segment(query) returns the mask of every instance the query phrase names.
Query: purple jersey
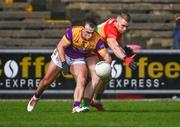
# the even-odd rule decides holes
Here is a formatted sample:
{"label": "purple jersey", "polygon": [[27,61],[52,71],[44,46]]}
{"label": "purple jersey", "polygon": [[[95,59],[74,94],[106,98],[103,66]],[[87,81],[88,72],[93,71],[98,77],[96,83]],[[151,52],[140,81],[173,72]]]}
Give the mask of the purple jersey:
{"label": "purple jersey", "polygon": [[64,36],[63,35],[63,39],[67,40],[65,41],[70,44],[65,50],[65,54],[70,57],[76,59],[74,58],[79,58],[84,57],[89,54],[95,51],[97,51],[97,52],[103,49],[105,49],[104,42],[101,38],[100,35],[95,32],[92,39],[87,41],[88,40],[83,39],[81,35],[81,34],[83,27],[79,26],[77,26],[75,27],[68,28]]}

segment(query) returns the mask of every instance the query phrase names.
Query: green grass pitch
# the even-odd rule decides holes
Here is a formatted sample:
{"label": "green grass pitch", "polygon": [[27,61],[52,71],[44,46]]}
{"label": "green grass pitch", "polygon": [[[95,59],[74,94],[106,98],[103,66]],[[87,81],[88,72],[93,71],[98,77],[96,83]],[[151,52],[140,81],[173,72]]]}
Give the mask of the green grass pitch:
{"label": "green grass pitch", "polygon": [[140,127],[138,126],[144,127],[148,126],[149,127],[155,127],[159,126],[164,127],[172,127],[176,126],[176,127],[180,126],[180,101],[174,101],[166,99],[167,100],[149,101],[127,100],[104,100],[104,104],[106,108],[106,112],[100,112],[96,111],[93,107],[90,112],[84,113],[77,113],[71,114],[72,106],[72,100],[45,100],[41,99],[38,104],[36,108],[33,112],[29,113],[26,111],[26,107],[29,100],[0,100],[0,127],[12,127],[10,126],[19,127],[35,127],[33,126],[42,127],[84,127],[117,127],[115,126],[122,127]]}

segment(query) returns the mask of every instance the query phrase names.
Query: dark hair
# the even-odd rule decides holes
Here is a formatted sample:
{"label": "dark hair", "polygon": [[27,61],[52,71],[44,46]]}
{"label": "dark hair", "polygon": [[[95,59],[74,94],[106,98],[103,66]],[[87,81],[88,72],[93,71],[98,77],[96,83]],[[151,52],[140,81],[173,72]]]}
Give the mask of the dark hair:
{"label": "dark hair", "polygon": [[127,11],[126,10],[122,10],[124,11],[121,11],[119,15],[117,16],[119,16],[128,22],[132,19],[131,18]]}
{"label": "dark hair", "polygon": [[95,19],[93,18],[86,18],[84,21],[83,25],[85,26],[87,24],[91,25],[90,26],[90,27],[95,28],[97,24]]}

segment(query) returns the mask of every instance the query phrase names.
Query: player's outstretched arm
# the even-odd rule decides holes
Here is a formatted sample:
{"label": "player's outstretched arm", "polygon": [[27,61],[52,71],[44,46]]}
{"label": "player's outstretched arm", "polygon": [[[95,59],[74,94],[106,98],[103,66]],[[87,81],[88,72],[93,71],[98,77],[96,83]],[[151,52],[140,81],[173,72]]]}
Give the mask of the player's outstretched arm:
{"label": "player's outstretched arm", "polygon": [[123,51],[124,51],[119,45],[117,41],[113,38],[108,38],[107,41],[107,43],[109,47],[115,55],[116,57],[122,60],[124,59],[125,55]]}
{"label": "player's outstretched arm", "polygon": [[134,62],[134,57],[137,55],[135,54],[134,53],[129,50],[131,49],[127,49],[130,51],[128,51],[129,55],[127,56],[124,52],[124,51],[119,45],[117,41],[113,38],[108,38],[107,41],[108,41],[108,45],[111,49],[112,51],[116,56],[117,57],[122,60],[127,64],[128,64],[131,69],[134,70],[137,68],[137,65],[135,61]]}
{"label": "player's outstretched arm", "polygon": [[66,61],[65,58],[65,52],[64,52],[66,47],[67,47],[71,44],[67,43],[64,39],[61,39],[57,47],[58,54],[60,59],[62,63],[62,73],[65,75],[69,74],[70,71],[68,70],[70,70],[69,66]]}

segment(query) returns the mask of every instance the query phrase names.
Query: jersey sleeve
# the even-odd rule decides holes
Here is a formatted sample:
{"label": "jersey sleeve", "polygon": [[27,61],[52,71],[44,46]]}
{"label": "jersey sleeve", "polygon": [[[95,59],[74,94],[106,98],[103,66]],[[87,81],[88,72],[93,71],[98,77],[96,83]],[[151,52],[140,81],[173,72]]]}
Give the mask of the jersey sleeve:
{"label": "jersey sleeve", "polygon": [[71,43],[73,39],[71,38],[73,38],[72,35],[73,35],[72,32],[72,27],[70,28],[68,28],[65,33],[63,37],[63,38],[68,44],[72,44]]}
{"label": "jersey sleeve", "polygon": [[105,42],[101,39],[99,39],[98,43],[96,45],[96,50],[99,52],[104,49],[106,49],[104,44]]}
{"label": "jersey sleeve", "polygon": [[106,37],[109,38],[113,38],[117,40],[118,40],[118,37],[119,35],[115,27],[114,27],[108,26],[110,27],[107,27],[106,33]]}

